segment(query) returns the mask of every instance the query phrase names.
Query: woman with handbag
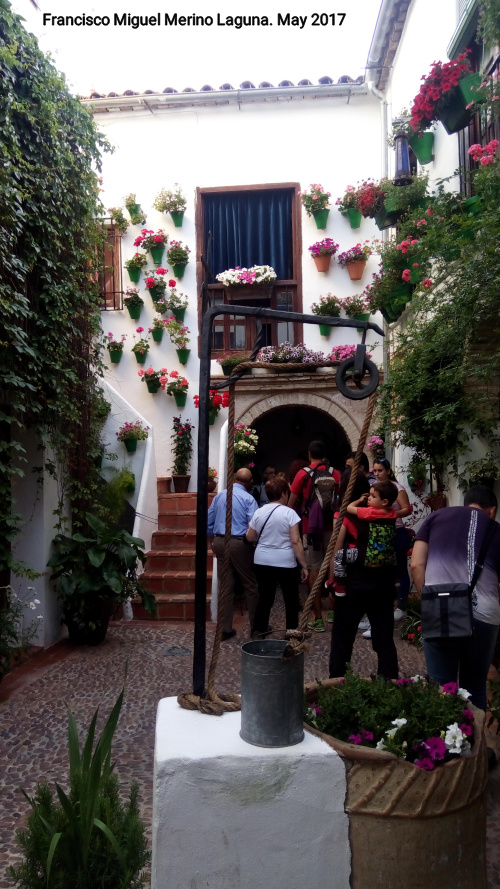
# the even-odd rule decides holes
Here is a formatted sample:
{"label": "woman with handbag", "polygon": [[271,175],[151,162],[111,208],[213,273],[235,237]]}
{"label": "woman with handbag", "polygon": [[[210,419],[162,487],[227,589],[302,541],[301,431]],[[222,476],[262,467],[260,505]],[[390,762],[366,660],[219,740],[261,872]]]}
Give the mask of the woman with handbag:
{"label": "woman with handbag", "polygon": [[[285,603],[286,621],[286,629],[295,629],[298,625],[299,603],[299,580],[306,583],[308,573],[304,551],[299,531],[300,519],[296,512],[287,506],[289,491],[288,484],[283,476],[279,475],[267,481],[265,488],[269,503],[257,510],[252,517],[246,536],[248,541],[256,544],[254,559],[254,568],[259,590],[259,598],[253,626],[253,637],[262,637],[268,633],[268,621],[275,597],[277,585],[280,585]],[[297,565],[297,560],[301,566],[300,577]]]}

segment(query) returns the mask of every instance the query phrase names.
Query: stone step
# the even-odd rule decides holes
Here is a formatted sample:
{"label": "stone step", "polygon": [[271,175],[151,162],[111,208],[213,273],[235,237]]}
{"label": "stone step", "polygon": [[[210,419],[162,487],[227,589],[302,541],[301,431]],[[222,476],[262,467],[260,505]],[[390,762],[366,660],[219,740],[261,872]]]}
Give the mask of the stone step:
{"label": "stone step", "polygon": [[196,529],[182,528],[180,529],[166,529],[153,532],[151,546],[152,551],[165,551],[192,550],[194,553],[196,546]]}
{"label": "stone step", "polygon": [[[180,594],[160,594],[156,594],[157,612],[155,620],[162,621],[194,621],[195,601],[194,593]],[[132,600],[134,620],[152,620],[151,616],[143,607],[140,598]],[[208,593],[206,604],[206,616],[207,620],[211,620],[211,595]]]}
{"label": "stone step", "polygon": [[[166,549],[161,551],[153,550],[147,553],[147,559],[145,569],[145,573],[165,571],[193,571],[195,567],[195,549],[171,551]],[[211,551],[207,551],[207,567],[211,571],[213,562],[213,555]]]}
{"label": "stone step", "polygon": [[[141,583],[147,591],[151,592],[156,595],[163,594],[177,594],[181,595],[194,594],[195,588],[195,570],[174,571],[170,570],[161,571],[146,571],[140,576]],[[212,575],[209,571],[207,575],[206,593],[210,595],[212,584]]]}
{"label": "stone step", "polygon": [[195,531],[196,527],[196,510],[185,511],[165,514],[158,513],[158,530],[173,530],[182,529]]}
{"label": "stone step", "polygon": [[196,514],[197,502],[197,495],[194,493],[186,494],[162,494],[158,495],[158,510],[160,514],[166,514],[183,512],[193,510]]}

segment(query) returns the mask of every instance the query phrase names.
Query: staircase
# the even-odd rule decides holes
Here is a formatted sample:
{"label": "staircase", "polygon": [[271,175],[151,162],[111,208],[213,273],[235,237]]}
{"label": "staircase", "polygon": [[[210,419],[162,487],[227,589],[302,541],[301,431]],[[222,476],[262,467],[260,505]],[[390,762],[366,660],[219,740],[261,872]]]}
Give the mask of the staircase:
{"label": "staircase", "polygon": [[[156,620],[187,621],[194,621],[195,577],[196,506],[197,497],[196,493],[170,493],[171,478],[157,478],[158,512],[158,530],[152,534],[152,549],[148,552],[144,572],[141,576],[141,584],[156,597],[157,607]],[[207,545],[207,596],[206,617],[210,619],[213,555]],[[141,599],[133,600],[134,619],[151,620],[151,615],[142,608]],[[215,495],[209,493],[209,504]]]}

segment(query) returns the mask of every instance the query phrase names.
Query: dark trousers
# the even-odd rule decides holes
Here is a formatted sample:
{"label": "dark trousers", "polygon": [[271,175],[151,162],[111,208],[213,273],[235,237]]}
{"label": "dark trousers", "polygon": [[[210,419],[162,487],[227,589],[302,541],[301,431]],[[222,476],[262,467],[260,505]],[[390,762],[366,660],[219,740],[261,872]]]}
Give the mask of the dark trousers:
{"label": "dark trousers", "polygon": [[275,566],[267,566],[254,564],[254,569],[257,580],[259,595],[259,599],[255,615],[253,632],[265,632],[268,626],[270,613],[275,600],[276,588],[280,584],[285,605],[287,629],[295,629],[298,625],[299,603],[299,571],[297,567],[290,568]]}
{"label": "dark trousers", "polygon": [[410,537],[408,531],[405,527],[396,528],[395,541],[395,551],[399,580],[398,607],[405,611],[410,587],[410,579],[408,569],[408,551],[410,544]]}
{"label": "dark trousers", "polygon": [[498,626],[474,619],[472,636],[464,638],[441,638],[424,640],[424,651],[427,670],[431,678],[443,685],[452,682],[457,682],[471,694],[471,701],[478,708],[486,710],[487,702],[486,691],[488,671],[492,660],[499,629]]}
{"label": "dark trousers", "polygon": [[[227,595],[223,619],[223,632],[229,632],[232,628],[235,580],[237,576],[240,579],[246,599],[250,623],[252,628],[258,597],[258,592],[256,580],[253,568],[253,547],[243,539],[231,538],[230,547],[230,555],[229,574],[227,580]],[[224,539],[221,535],[213,538],[213,551],[218,561],[218,568],[222,575],[222,565],[224,554]],[[218,588],[223,580],[221,575]]]}
{"label": "dark trousers", "polygon": [[395,592],[394,573],[393,569],[377,568],[347,570],[346,597],[335,597],[335,619],[333,624],[329,671],[330,678],[345,676],[346,666],[351,660],[353,647],[359,622],[365,613],[370,621],[372,636],[372,644],[378,658],[377,674],[389,679],[398,679],[398,665],[397,654],[393,636],[394,630],[393,604]]}

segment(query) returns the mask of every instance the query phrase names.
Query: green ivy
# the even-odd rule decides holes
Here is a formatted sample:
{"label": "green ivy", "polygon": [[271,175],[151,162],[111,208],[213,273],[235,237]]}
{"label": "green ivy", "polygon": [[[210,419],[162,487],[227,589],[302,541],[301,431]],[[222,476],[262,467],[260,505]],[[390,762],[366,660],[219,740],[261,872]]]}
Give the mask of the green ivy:
{"label": "green ivy", "polygon": [[98,257],[103,237],[96,219],[102,214],[99,192],[100,153],[108,145],[96,130],[91,114],[69,93],[63,77],[57,72],[5,0],[0,0],[0,73],[2,84],[0,99],[0,249],[3,263],[0,279],[0,309],[3,320],[0,347],[0,571],[20,567],[13,563],[9,546],[19,523],[11,493],[14,475],[23,475],[21,430],[30,429],[52,448],[56,458],[47,468],[57,475],[61,492],[71,503],[73,518],[96,505],[98,478],[94,463],[99,447],[99,429],[94,417],[101,363],[99,347],[94,345],[99,326]]}

